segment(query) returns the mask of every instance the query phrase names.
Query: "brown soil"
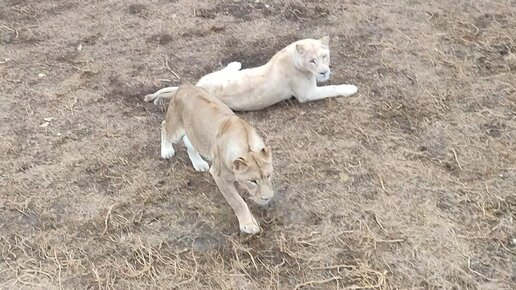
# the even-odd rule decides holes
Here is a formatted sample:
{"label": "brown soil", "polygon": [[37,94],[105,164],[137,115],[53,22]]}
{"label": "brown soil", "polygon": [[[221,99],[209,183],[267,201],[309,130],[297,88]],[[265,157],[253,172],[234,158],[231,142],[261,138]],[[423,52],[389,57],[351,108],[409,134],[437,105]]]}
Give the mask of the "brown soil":
{"label": "brown soil", "polygon": [[[40,1],[8,0],[0,2],[0,137],[0,288],[50,289],[148,289],[167,288],[196,289],[394,289],[516,289],[516,41],[516,3],[512,1],[363,1],[278,1],[119,1]],[[246,67],[264,63],[274,52],[298,38],[332,36],[332,84],[349,83],[360,86],[357,96],[304,104],[288,101],[259,112],[239,113],[266,134],[275,153],[277,199],[267,208],[252,207],[265,231],[253,238],[238,234],[237,220],[209,175],[194,172],[182,147],[170,162],[159,159],[159,126],[164,115],[159,107],[142,102],[142,96],[164,86],[180,83],[174,74],[191,81],[236,59]]]}

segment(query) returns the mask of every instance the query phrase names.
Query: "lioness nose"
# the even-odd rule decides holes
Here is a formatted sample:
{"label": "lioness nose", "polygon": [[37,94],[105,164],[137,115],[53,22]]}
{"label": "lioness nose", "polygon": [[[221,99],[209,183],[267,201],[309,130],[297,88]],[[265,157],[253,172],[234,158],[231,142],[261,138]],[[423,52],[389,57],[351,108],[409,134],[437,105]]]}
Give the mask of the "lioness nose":
{"label": "lioness nose", "polygon": [[320,72],[320,73],[322,76],[326,76],[328,72],[329,71],[323,71],[325,72]]}

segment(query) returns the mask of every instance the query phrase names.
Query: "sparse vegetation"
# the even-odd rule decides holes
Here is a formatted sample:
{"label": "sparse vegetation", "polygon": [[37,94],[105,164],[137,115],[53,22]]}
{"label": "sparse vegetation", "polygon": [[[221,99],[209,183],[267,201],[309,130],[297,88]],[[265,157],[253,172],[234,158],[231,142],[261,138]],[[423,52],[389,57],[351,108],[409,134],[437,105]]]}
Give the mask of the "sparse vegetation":
{"label": "sparse vegetation", "polygon": [[[0,3],[0,157],[0,288],[11,289],[163,289],[516,289],[516,138],[516,5],[510,1],[274,1],[135,1],[29,1],[13,0]],[[330,34],[333,71],[331,84],[349,83],[359,85],[358,96],[303,104],[291,100],[259,112],[238,113],[266,135],[275,153],[277,198],[268,209],[252,208],[265,231],[253,237],[239,235],[237,221],[208,173],[202,175],[192,170],[183,148],[171,162],[159,159],[159,125],[165,114],[159,108],[141,101],[144,95],[183,79],[193,82],[203,75],[237,59],[246,67],[259,65],[288,43],[304,37],[318,37]]]}

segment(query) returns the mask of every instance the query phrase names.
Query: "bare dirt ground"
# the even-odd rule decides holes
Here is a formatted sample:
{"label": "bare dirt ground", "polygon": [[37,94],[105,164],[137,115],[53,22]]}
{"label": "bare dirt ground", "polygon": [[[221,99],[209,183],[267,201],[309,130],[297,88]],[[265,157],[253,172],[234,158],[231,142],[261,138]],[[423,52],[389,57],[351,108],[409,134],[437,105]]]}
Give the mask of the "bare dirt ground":
{"label": "bare dirt ground", "polygon": [[[0,287],[46,289],[149,289],[166,288],[197,289],[516,289],[516,74],[516,1],[277,1],[83,1],[76,0],[44,1],[0,0],[0,137]],[[265,231],[254,237],[239,235],[236,219],[209,175],[194,172],[182,147],[170,162],[159,159],[159,125],[164,115],[160,107],[141,102],[144,95],[167,85],[178,84],[176,76],[194,82],[202,75],[237,59],[246,67],[264,63],[276,51],[296,39],[331,35],[333,73],[331,84],[350,83],[360,86],[357,96],[303,104],[291,100],[258,112],[238,113],[266,134],[275,154],[275,186],[279,195],[269,208],[251,207]]]}

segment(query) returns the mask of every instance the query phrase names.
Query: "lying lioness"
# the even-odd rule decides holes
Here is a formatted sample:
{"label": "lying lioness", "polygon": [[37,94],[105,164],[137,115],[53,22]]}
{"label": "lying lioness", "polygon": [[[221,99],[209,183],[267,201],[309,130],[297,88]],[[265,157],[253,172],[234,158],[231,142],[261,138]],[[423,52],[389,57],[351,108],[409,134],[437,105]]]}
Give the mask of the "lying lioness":
{"label": "lying lioness", "polygon": [[[201,88],[188,84],[179,87],[170,102],[166,116],[166,120],[162,122],[161,137],[161,157],[166,158],[174,157],[175,151],[172,144],[183,140],[189,157],[196,171],[205,171],[209,170],[219,188],[227,201],[233,209],[238,219],[241,231],[250,234],[259,232],[260,228],[246,204],[237,191],[235,185],[245,188],[256,203],[263,205],[268,203],[274,195],[271,178],[273,171],[271,147],[265,145],[263,140],[252,126],[234,114],[230,108]],[[201,155],[212,162],[211,169],[206,161],[202,159]]]}
{"label": "lying lioness", "polygon": [[[259,67],[241,70],[241,65],[238,61],[230,63],[223,69],[209,74],[201,78],[196,85],[205,89],[223,102],[233,110],[246,111],[262,109],[290,98],[294,96],[300,103],[339,96],[349,96],[355,94],[358,90],[356,86],[343,84],[317,87],[317,82],[322,82],[328,80],[330,76],[330,70],[329,65],[330,61],[329,36],[321,39],[303,39],[289,45],[274,55],[267,64]],[[171,99],[178,87],[167,87],[145,97],[145,101],[149,102],[154,101],[158,106],[165,99]]]}

